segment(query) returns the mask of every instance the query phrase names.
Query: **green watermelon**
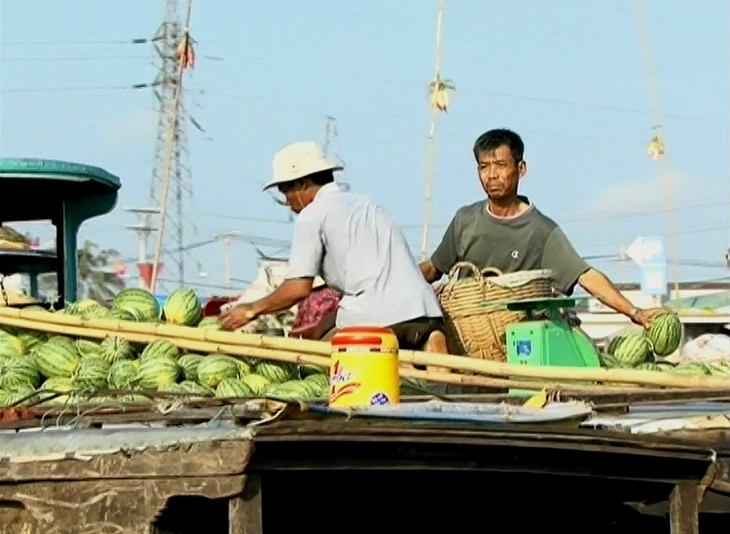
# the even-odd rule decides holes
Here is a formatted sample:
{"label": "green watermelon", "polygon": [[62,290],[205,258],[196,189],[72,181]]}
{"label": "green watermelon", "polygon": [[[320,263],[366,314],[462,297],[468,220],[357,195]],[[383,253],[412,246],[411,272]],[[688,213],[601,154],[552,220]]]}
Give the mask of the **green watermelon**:
{"label": "green watermelon", "polygon": [[213,388],[217,387],[220,382],[226,378],[239,378],[240,372],[237,362],[226,356],[214,355],[205,357],[199,364],[197,368],[198,381],[201,385]]}
{"label": "green watermelon", "polygon": [[132,382],[143,389],[159,389],[160,387],[177,381],[181,373],[181,369],[177,362],[170,358],[160,357],[141,362]]}
{"label": "green watermelon", "polygon": [[181,367],[186,380],[197,381],[198,377],[197,370],[199,363],[204,359],[204,355],[193,353],[188,353],[183,355],[179,358],[178,363]]}
{"label": "green watermelon", "polygon": [[615,343],[612,343],[613,347],[609,346],[613,350],[610,353],[617,362],[622,366],[634,366],[647,360],[651,353],[651,343],[647,338],[640,334],[636,333],[627,333],[622,335],[620,340]]}
{"label": "green watermelon", "polygon": [[651,342],[654,354],[658,356],[667,356],[674,353],[679,347],[683,336],[683,326],[678,316],[674,313],[663,313],[653,318],[648,328],[645,329],[644,335]]}
{"label": "green watermelon", "polygon": [[125,288],[116,295],[112,309],[117,309],[124,310],[139,318],[140,321],[149,322],[156,322],[160,320],[161,309],[158,301],[154,295],[148,291],[140,288]]}
{"label": "green watermelon", "polygon": [[206,316],[201,319],[197,326],[199,328],[214,330],[220,330],[222,325],[218,318],[215,316]]}
{"label": "green watermelon", "polygon": [[134,359],[136,355],[135,351],[131,344],[125,339],[117,336],[109,335],[100,343],[100,355],[111,363],[123,359]]}
{"label": "green watermelon", "polygon": [[[74,389],[74,385],[72,379],[68,377],[52,377],[43,382],[38,389],[39,392],[48,391],[55,393],[71,393]],[[65,404],[72,400],[72,395],[60,395],[54,398],[50,398],[52,394],[38,396],[42,400],[47,399],[45,402],[49,404]]]}
{"label": "green watermelon", "polygon": [[285,362],[279,363],[275,363],[270,361],[260,360],[255,364],[254,372],[263,376],[273,383],[282,383],[297,378],[298,373],[297,368],[293,365]]}
{"label": "green watermelon", "polygon": [[105,389],[108,385],[108,378],[111,366],[110,361],[100,356],[89,356],[82,358],[76,371],[73,376],[74,386],[83,389]]}
{"label": "green watermelon", "polygon": [[178,360],[180,356],[180,352],[177,346],[165,339],[160,339],[148,344],[143,350],[140,356],[140,360],[145,361],[160,358],[170,358],[174,360]]}
{"label": "green watermelon", "polygon": [[80,362],[81,357],[72,339],[66,340],[62,337],[58,336],[54,336],[34,350],[33,358],[38,369],[42,375],[48,378],[57,377],[65,377],[70,378],[75,372]]}
{"label": "green watermelon", "polygon": [[263,394],[271,382],[263,376],[255,373],[251,373],[244,375],[241,379],[246,385],[250,387],[255,394]]}
{"label": "green watermelon", "polygon": [[41,375],[33,358],[20,356],[22,357],[11,358],[3,361],[0,373],[0,388],[4,389],[25,384],[31,387],[37,387],[41,381]]}
{"label": "green watermelon", "polygon": [[79,353],[82,357],[89,356],[99,356],[101,353],[101,346],[100,342],[82,338],[80,338],[75,341],[75,345]]}
{"label": "green watermelon", "polygon": [[110,387],[118,389],[131,389],[133,381],[140,364],[140,360],[116,360],[110,367],[108,377],[108,383]]}
{"label": "green watermelon", "polygon": [[246,383],[239,379],[235,378],[224,378],[218,384],[215,391],[215,396],[219,398],[238,398],[254,396],[254,392]]}
{"label": "green watermelon", "polygon": [[186,326],[192,326],[197,325],[201,318],[202,314],[202,305],[196,292],[192,289],[182,288],[174,291],[168,296],[163,307],[165,321],[169,323]]}

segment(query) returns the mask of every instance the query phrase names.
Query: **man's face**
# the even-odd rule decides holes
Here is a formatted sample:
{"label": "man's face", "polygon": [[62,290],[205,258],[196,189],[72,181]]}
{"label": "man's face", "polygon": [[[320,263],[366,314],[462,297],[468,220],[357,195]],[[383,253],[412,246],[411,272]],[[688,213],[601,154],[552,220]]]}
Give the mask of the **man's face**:
{"label": "man's face", "polygon": [[478,171],[481,184],[488,197],[494,200],[500,200],[516,195],[519,181],[526,172],[526,165],[524,161],[516,162],[507,146],[503,145],[491,152],[481,152],[478,157]]}
{"label": "man's face", "polygon": [[299,214],[311,201],[310,196],[306,190],[302,186],[302,182],[291,182],[291,183],[278,184],[278,190],[285,198],[286,205],[296,214]]}

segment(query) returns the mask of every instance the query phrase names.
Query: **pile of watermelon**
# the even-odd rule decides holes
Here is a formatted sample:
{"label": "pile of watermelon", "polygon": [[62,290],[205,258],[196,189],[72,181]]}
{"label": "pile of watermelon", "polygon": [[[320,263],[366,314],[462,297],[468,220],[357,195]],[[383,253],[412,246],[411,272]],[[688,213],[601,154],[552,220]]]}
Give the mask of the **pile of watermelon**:
{"label": "pile of watermelon", "polygon": [[730,376],[730,364],[726,362],[719,362],[707,364],[697,362],[674,364],[663,359],[674,353],[680,347],[683,336],[683,327],[679,318],[675,313],[668,311],[655,317],[649,326],[640,333],[636,332],[625,332],[613,338],[601,358],[603,366],[607,368],[631,368],[639,370],[664,371],[686,375],[701,375]]}
{"label": "pile of watermelon", "polygon": [[[112,333],[103,340],[79,338],[0,326],[0,406],[11,406],[23,400],[23,404],[54,404],[151,402],[150,396],[142,395],[142,391],[174,393],[192,397],[244,398],[267,396],[280,399],[310,399],[327,397],[330,379],[327,370],[312,366],[284,363],[252,358],[240,358],[222,354],[197,354],[180,349],[170,341],[158,340],[146,345],[134,344]],[[181,289],[171,293],[162,307],[151,293],[138,288],[129,288],[120,292],[109,307],[92,300],[84,300],[68,305],[58,312],[50,312],[41,307],[36,308],[48,313],[72,314],[88,318],[111,318],[140,322],[162,322],[200,328],[220,328],[216,317],[203,317],[200,300],[194,290]],[[102,390],[128,390],[124,395],[92,396],[88,393]]]}

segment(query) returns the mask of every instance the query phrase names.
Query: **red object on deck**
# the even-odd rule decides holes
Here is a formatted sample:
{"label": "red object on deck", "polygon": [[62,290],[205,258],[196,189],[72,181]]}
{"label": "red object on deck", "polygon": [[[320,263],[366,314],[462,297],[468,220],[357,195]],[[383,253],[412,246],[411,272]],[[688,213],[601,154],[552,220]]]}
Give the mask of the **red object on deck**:
{"label": "red object on deck", "polygon": [[211,297],[203,306],[203,316],[207,317],[210,316],[216,316],[220,314],[221,307],[224,305],[237,300],[241,295],[229,296],[231,297],[215,296]]}

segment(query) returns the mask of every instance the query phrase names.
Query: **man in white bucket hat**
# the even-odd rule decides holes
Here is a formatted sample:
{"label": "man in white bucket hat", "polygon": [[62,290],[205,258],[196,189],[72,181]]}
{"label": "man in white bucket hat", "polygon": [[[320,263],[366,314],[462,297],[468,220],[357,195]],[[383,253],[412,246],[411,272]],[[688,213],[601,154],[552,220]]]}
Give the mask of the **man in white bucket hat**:
{"label": "man in white bucket hat", "polygon": [[329,340],[336,330],[348,326],[375,326],[392,328],[398,337],[402,348],[413,348],[446,353],[446,344],[442,329],[443,319],[439,303],[431,286],[425,281],[402,233],[383,210],[366,196],[340,189],[334,180],[334,172],[343,170],[342,166],[328,160],[314,142],[296,142],[280,150],[273,158],[273,178],[263,190],[276,187],[286,199],[286,204],[297,214],[286,280],[269,295],[255,302],[237,305],[222,315],[223,328],[230,331],[240,328],[258,316],[290,308],[310,296],[315,278],[321,276],[328,286],[343,294],[331,321],[333,327],[326,332],[314,328],[306,337]]}

